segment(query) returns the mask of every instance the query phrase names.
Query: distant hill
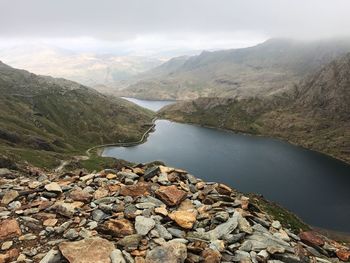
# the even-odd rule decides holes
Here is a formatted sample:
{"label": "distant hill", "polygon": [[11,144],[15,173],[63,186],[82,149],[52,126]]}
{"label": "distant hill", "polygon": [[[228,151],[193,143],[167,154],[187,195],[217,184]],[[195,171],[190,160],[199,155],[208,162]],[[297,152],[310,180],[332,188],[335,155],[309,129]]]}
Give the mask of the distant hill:
{"label": "distant hill", "polygon": [[281,93],[262,98],[250,98],[238,100],[233,98],[202,98],[192,101],[186,101],[167,106],[160,111],[161,116],[181,122],[188,122],[262,135],[278,137],[314,150],[320,151],[346,161],[350,163],[350,53],[338,59],[331,62],[314,73],[307,76],[297,85],[293,86]]}
{"label": "distant hill", "polygon": [[137,141],[146,129],[153,116],[151,112],[137,106],[122,99],[111,98],[101,94],[92,89],[68,80],[36,75],[23,70],[14,69],[0,62],[0,153],[20,157],[25,160],[35,159],[41,160],[33,155],[38,153],[43,158],[57,154],[75,154],[84,152],[89,147],[99,144],[123,141]]}
{"label": "distant hill", "polygon": [[138,76],[138,81],[123,90],[122,95],[148,99],[195,99],[199,97],[235,97],[242,98],[260,95],[268,95],[282,89],[288,88],[321,66],[345,54],[350,51],[350,39],[336,39],[308,42],[304,42],[285,39],[272,39],[253,47],[209,52],[205,51],[196,56],[174,58],[158,67]]}
{"label": "distant hill", "polygon": [[90,52],[75,52],[46,45],[34,45],[30,46],[19,46],[11,48],[0,49],[0,58],[6,63],[15,67],[25,69],[37,74],[66,78],[89,86],[102,85],[109,85],[113,86],[118,82],[125,80],[135,75],[153,68],[161,64],[164,60],[154,57],[135,56],[129,55],[101,54]]}

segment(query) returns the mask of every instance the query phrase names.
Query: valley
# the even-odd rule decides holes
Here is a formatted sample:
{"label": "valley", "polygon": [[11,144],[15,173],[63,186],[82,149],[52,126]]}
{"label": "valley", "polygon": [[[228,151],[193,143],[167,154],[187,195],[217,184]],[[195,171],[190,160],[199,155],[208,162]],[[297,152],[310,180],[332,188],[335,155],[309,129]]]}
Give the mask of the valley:
{"label": "valley", "polygon": [[350,0],[263,0],[179,0],[175,1],[97,0],[12,0],[0,2],[0,179],[0,263],[347,263],[350,259]]}

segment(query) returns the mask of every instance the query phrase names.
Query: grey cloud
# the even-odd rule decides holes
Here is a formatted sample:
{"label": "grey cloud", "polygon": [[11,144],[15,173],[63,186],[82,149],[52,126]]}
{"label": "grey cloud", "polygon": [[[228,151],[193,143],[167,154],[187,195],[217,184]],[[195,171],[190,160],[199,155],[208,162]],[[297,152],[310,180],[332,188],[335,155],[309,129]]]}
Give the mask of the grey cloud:
{"label": "grey cloud", "polygon": [[350,1],[346,0],[194,0],[56,0],[0,0],[0,7],[1,12],[0,21],[0,37],[73,37],[86,36],[101,39],[118,40],[132,38],[138,35],[147,34],[173,34],[186,33],[207,34],[219,32],[226,32],[247,31],[271,36],[308,37],[320,37],[350,34]]}

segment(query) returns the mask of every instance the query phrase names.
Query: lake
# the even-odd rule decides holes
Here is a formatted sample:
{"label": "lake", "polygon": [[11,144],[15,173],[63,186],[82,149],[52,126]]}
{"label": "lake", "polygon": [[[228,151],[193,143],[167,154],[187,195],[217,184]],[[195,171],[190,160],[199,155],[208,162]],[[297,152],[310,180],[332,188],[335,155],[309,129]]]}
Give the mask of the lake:
{"label": "lake", "polygon": [[157,120],[155,132],[151,133],[145,143],[131,147],[108,147],[103,152],[103,156],[110,156],[136,162],[147,162],[158,160],[165,162],[169,166],[182,168],[207,181],[223,182],[243,192],[249,192],[260,193],[270,200],[278,203],[294,212],[309,224],[316,226],[350,233],[350,165],[316,152],[304,149],[276,139],[246,135],[163,120]]}
{"label": "lake", "polygon": [[156,100],[142,100],[134,98],[122,97],[122,98],[134,103],[143,107],[149,109],[153,111],[157,111],[163,107],[167,105],[175,103],[175,101],[165,100],[160,101]]}

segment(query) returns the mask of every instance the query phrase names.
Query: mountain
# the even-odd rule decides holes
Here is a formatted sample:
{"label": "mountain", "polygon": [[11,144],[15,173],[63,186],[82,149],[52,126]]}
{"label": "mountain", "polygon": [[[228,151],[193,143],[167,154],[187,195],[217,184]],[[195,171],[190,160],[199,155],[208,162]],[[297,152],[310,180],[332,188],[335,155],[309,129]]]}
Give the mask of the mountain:
{"label": "mountain", "polygon": [[209,52],[204,50],[200,55],[195,56],[175,58],[141,75],[137,82],[124,89],[122,95],[148,99],[194,99],[200,97],[235,97],[242,98],[260,95],[265,96],[291,86],[319,67],[345,54],[350,51],[350,39],[338,39],[304,42],[285,39],[271,39],[254,47]]}
{"label": "mountain", "polygon": [[188,122],[233,130],[248,133],[277,137],[302,146],[331,155],[350,163],[350,53],[326,65],[314,73],[309,75],[297,84],[282,92],[262,98],[248,98],[239,100],[234,98],[202,98],[192,101],[186,101],[167,106],[161,110],[160,115],[167,118],[182,122]]}
{"label": "mountain", "polygon": [[123,141],[137,141],[146,130],[153,116],[151,112],[124,100],[105,96],[92,89],[68,80],[36,75],[23,70],[17,70],[0,62],[0,148],[2,154],[29,161],[31,160],[50,159],[52,163],[57,163],[57,159],[62,155],[80,154],[90,147],[99,144]]}
{"label": "mountain", "polygon": [[66,78],[89,86],[102,85],[109,85],[113,86],[120,81],[127,79],[142,72],[146,71],[159,65],[163,62],[160,58],[128,55],[101,54],[90,52],[76,52],[46,45],[32,45],[30,46],[19,46],[0,50],[0,56],[4,62],[18,68],[26,69],[37,74]]}

